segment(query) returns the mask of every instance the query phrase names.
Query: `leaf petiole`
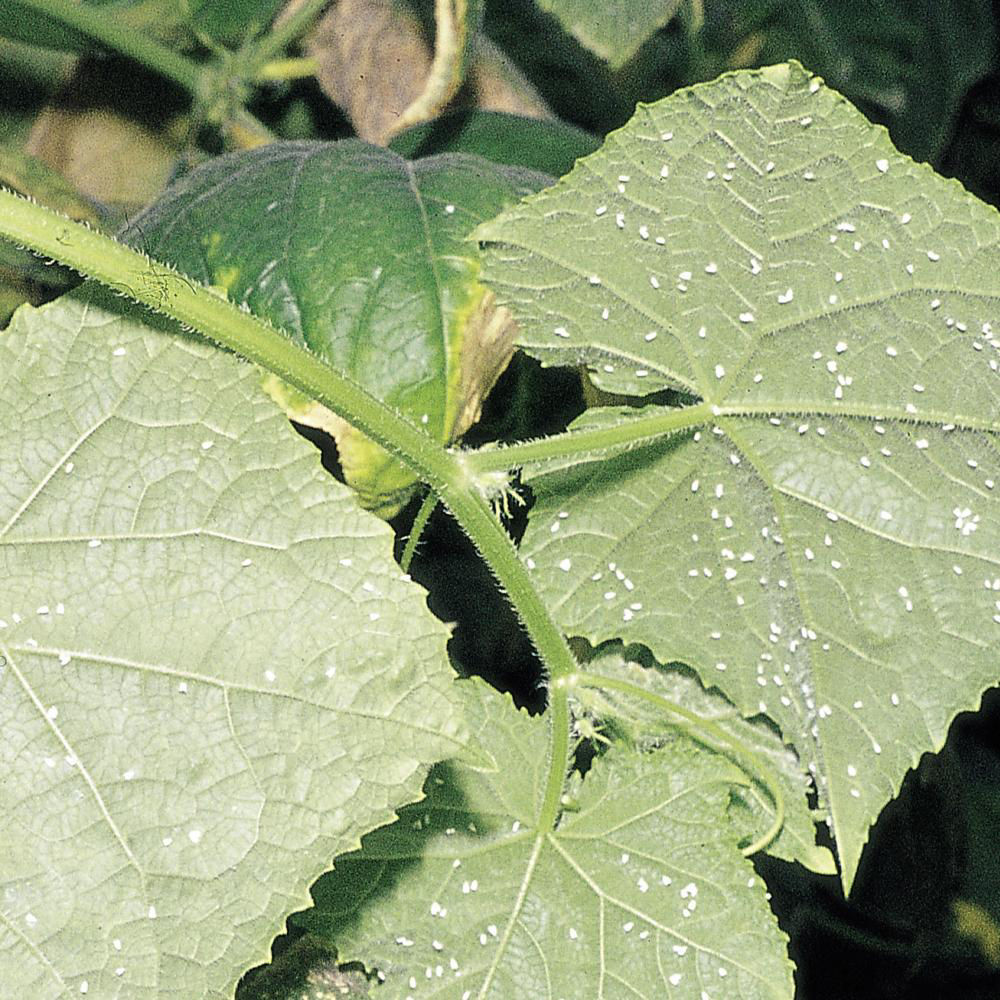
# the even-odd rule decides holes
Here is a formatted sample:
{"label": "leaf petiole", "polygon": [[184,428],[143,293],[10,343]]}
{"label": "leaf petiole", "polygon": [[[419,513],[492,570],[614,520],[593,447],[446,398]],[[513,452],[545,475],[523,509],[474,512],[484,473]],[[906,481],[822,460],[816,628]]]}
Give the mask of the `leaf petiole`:
{"label": "leaf petiole", "polygon": [[711,404],[703,402],[683,408],[660,408],[654,413],[623,421],[613,426],[570,431],[537,440],[462,453],[463,463],[470,477],[484,477],[492,473],[564,458],[578,459],[583,456],[603,456],[610,452],[639,447],[662,439],[666,436],[702,426],[716,415]]}

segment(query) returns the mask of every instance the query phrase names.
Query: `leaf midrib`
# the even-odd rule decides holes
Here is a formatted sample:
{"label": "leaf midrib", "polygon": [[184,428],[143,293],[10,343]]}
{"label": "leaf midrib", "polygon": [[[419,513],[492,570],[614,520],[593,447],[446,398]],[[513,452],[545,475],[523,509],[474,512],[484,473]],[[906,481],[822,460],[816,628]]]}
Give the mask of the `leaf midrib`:
{"label": "leaf midrib", "polygon": [[[68,654],[74,660],[87,661],[134,671],[184,680],[216,687],[225,692],[265,696],[304,705],[317,711],[395,725],[412,732],[447,740],[460,750],[464,745],[460,740],[425,726],[410,717],[366,711],[353,706],[339,706],[317,701],[291,691],[275,687],[265,687],[226,679],[203,673],[97,653],[91,650],[74,650],[67,647],[49,647],[36,644],[28,645],[11,643],[0,646],[2,650],[36,656],[45,655],[55,658],[62,654]],[[397,705],[389,705],[390,711],[394,711]]]}

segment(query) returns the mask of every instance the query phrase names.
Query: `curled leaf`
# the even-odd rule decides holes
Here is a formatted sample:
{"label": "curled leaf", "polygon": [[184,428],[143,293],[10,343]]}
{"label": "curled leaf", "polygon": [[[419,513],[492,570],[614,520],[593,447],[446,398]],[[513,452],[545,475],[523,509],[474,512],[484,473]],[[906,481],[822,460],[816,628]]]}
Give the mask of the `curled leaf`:
{"label": "curled leaf", "polygon": [[[330,364],[409,417],[442,444],[458,437],[478,418],[481,402],[513,354],[514,323],[480,282],[477,249],[465,236],[480,222],[550,180],[543,173],[495,164],[470,155],[448,154],[410,162],[389,151],[354,140],[337,143],[280,143],[218,158],[185,177],[125,231],[125,238],[201,281],[224,288],[229,297],[268,319]],[[345,476],[367,508],[389,518],[405,503],[415,482],[411,472],[329,410],[270,377],[265,384],[293,419],[326,430],[336,438]]]}

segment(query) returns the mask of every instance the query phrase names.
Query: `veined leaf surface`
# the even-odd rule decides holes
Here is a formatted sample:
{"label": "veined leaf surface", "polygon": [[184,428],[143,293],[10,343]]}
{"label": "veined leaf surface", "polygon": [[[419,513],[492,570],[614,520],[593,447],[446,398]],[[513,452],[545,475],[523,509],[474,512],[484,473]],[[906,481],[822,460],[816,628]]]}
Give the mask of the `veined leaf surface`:
{"label": "veined leaf surface", "polygon": [[539,832],[535,824],[546,780],[547,721],[517,711],[508,698],[479,681],[462,682],[474,736],[459,758],[431,770],[424,802],[402,811],[399,822],[365,837],[361,851],[344,858],[313,888],[317,906],[294,919],[312,931],[332,936],[343,960],[360,959],[380,972],[386,997],[549,1000],[584,997],[669,996],[678,1000],[786,1000],[792,996],[791,967],[785,954],[785,939],[766,903],[764,886],[736,847],[737,833],[726,818],[730,786],[745,779],[723,759],[678,736],[653,753],[613,751],[570,788],[573,803],[554,832]]}
{"label": "veined leaf surface", "polygon": [[[1000,222],[997,212],[894,150],[885,133],[795,63],[727,76],[646,107],[561,182],[484,226],[487,280],[524,326],[523,344],[546,364],[587,363],[602,389],[634,395],[672,386],[714,407],[711,423],[605,462],[565,459],[537,472],[530,481],[539,499],[523,547],[539,585],[566,631],[597,642],[616,637],[647,644],[660,661],[684,660],[749,714],[770,715],[814,776],[836,832],[845,882],[850,885],[870,824],[923,752],[941,748],[950,721],[1000,678]],[[584,415],[581,425],[627,419],[611,411]]]}
{"label": "veined leaf surface", "polygon": [[361,834],[393,819],[396,807],[419,797],[427,766],[459,748],[462,723],[445,649],[448,630],[428,613],[423,592],[400,576],[388,527],[359,508],[353,494],[322,472],[315,452],[261,393],[256,369],[199,342],[150,327],[112,300],[86,293],[18,312],[0,339],[0,809],[0,862],[4,931],[0,946],[0,994],[11,999],[229,997],[245,968],[266,960],[274,929],[335,855],[356,846]]}

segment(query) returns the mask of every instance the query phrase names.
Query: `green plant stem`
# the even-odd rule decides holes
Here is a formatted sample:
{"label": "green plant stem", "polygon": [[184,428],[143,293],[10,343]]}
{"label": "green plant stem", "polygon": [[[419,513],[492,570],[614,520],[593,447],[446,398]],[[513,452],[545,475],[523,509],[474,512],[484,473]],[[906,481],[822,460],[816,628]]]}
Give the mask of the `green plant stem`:
{"label": "green plant stem", "polygon": [[5,190],[0,191],[0,233],[91,278],[203,334],[212,341],[264,367],[337,412],[372,438],[410,463],[434,487],[454,477],[454,461],[421,430],[385,404],[256,317],[179,272],[67,218]]}
{"label": "green plant stem", "polygon": [[554,829],[561,810],[563,792],[570,763],[570,717],[567,690],[559,679],[574,675],[578,666],[561,631],[555,624],[507,534],[477,490],[466,487],[456,489],[450,484],[438,491],[441,498],[473,541],[509,599],[537,650],[549,673],[549,699],[550,749],[549,768],[538,821],[539,833]]}
{"label": "green plant stem", "polygon": [[568,689],[577,686],[616,691],[647,702],[664,712],[678,716],[684,720],[683,727],[697,739],[718,751],[720,744],[733,754],[737,763],[753,782],[762,785],[775,806],[775,818],[767,831],[743,849],[744,856],[749,856],[764,848],[774,840],[784,824],[785,808],[784,797],[776,774],[760,755],[730,735],[720,726],[661,696],[620,679],[607,677],[596,673],[578,673],[565,678],[561,681]]}
{"label": "green plant stem", "polygon": [[408,573],[421,537],[432,514],[438,502],[438,496],[432,491],[428,491],[414,520],[400,561],[401,567],[404,573]]}
{"label": "green plant stem", "polygon": [[[145,33],[123,24],[98,8],[62,0],[17,0],[21,5],[58,21],[93,40],[96,45],[127,57],[179,85],[187,91],[196,105],[210,105],[213,98],[213,84],[220,77],[211,71],[212,64],[201,65],[155,41]],[[229,124],[234,146],[246,148],[273,141],[274,135],[245,108],[238,108]]]}
{"label": "green plant stem", "polygon": [[315,59],[304,57],[292,57],[272,60],[259,67],[254,77],[254,83],[278,82],[305,78],[315,75],[319,65]]}
{"label": "green plant stem", "polygon": [[251,360],[337,413],[407,464],[434,491],[472,539],[509,598],[550,673],[551,758],[539,821],[541,831],[553,829],[558,817],[569,760],[569,713],[566,689],[555,682],[578,669],[567,642],[549,614],[509,538],[460,461],[403,416],[256,317],[184,275],[59,214],[0,187],[0,235],[53,259],[201,333],[213,342]]}
{"label": "green plant stem", "polygon": [[665,409],[649,416],[626,420],[615,426],[567,432],[547,438],[495,448],[462,453],[464,463],[472,476],[485,474],[566,457],[600,453],[624,447],[633,448],[659,440],[668,435],[705,424],[718,414],[712,404],[700,403],[688,407]]}
{"label": "green plant stem", "polygon": [[293,13],[255,44],[254,49],[254,59],[258,68],[274,59],[310,28],[316,19],[331,2],[331,0],[304,0]]}
{"label": "green plant stem", "polygon": [[100,8],[74,3],[69,0],[18,0],[20,5],[59,21],[77,32],[86,36],[102,47],[120,53],[178,84],[194,96],[199,95],[202,76],[201,68],[196,63],[160,44],[146,34],[129,27]]}

